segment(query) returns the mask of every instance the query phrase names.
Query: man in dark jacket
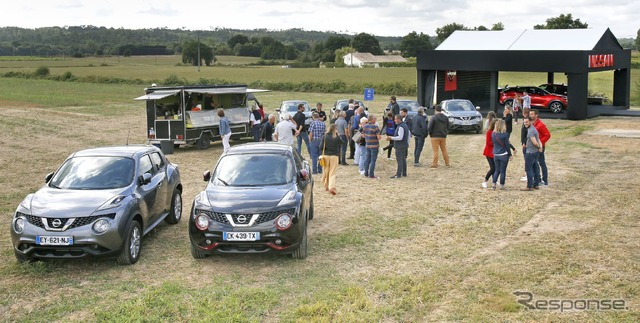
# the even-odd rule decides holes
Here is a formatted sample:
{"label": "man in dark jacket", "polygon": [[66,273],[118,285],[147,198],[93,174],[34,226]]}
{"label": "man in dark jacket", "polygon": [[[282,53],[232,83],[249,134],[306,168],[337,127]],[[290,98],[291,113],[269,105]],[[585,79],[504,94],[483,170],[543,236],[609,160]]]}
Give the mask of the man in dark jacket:
{"label": "man in dark jacket", "polygon": [[396,103],[396,98],[395,96],[391,96],[390,98],[390,102],[391,110],[394,116],[400,114],[400,108],[397,102]]}
{"label": "man in dark jacket", "polygon": [[431,136],[431,140],[433,151],[433,159],[432,163],[431,168],[438,168],[438,150],[441,149],[446,166],[450,166],[448,153],[446,147],[446,139],[448,132],[448,118],[442,112],[442,108],[439,104],[435,108],[435,114],[430,120],[428,124],[427,131],[429,136]]}
{"label": "man in dark jacket", "polygon": [[294,120],[298,128],[295,130],[299,133],[297,137],[297,149],[301,154],[302,143],[303,139],[306,145],[309,155],[311,155],[310,143],[309,139],[308,132],[309,125],[306,124],[306,115],[304,114],[305,108],[305,104],[298,104],[298,109],[297,113],[293,116],[293,120]]}
{"label": "man in dark jacket", "polygon": [[411,131],[414,137],[415,144],[414,151],[414,166],[418,167],[422,166],[419,161],[420,157],[425,141],[427,134],[427,117],[425,113],[423,107],[419,107],[417,115],[413,117],[412,126]]}
{"label": "man in dark jacket", "polygon": [[397,165],[397,171],[395,175],[391,177],[397,179],[403,176],[407,176],[407,163],[406,161],[409,144],[410,131],[406,123],[402,121],[402,117],[399,114],[395,116],[394,120],[397,126],[395,130],[394,136],[387,136],[386,140],[389,141],[393,140],[394,142],[395,153]]}

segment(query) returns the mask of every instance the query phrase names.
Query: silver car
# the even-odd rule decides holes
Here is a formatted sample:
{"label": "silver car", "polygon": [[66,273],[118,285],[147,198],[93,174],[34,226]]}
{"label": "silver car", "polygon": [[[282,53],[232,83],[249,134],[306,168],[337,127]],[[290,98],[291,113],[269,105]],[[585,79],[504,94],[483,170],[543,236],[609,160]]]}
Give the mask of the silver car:
{"label": "silver car", "polygon": [[483,125],[483,119],[481,113],[479,112],[480,107],[474,107],[470,100],[460,99],[453,99],[451,100],[445,100],[440,103],[443,112],[448,118],[450,130],[474,131],[479,134]]}
{"label": "silver car", "polygon": [[171,164],[157,147],[137,145],[133,146],[107,147],[83,150],[70,155],[55,173],[48,174],[45,178],[46,184],[34,193],[28,195],[16,209],[11,225],[11,234],[14,253],[19,262],[28,261],[34,258],[78,258],[90,256],[116,257],[119,264],[133,264],[139,260],[141,248],[141,238],[164,220],[170,224],[178,223],[182,215],[182,185],[177,165]]}
{"label": "silver car", "polygon": [[309,126],[312,121],[312,111],[315,111],[315,107],[312,109],[307,101],[297,100],[291,100],[287,101],[283,101],[280,108],[276,110],[278,117],[278,121],[282,121],[286,115],[294,116],[298,111],[298,104],[304,104],[305,108],[304,112],[305,118],[305,124]]}

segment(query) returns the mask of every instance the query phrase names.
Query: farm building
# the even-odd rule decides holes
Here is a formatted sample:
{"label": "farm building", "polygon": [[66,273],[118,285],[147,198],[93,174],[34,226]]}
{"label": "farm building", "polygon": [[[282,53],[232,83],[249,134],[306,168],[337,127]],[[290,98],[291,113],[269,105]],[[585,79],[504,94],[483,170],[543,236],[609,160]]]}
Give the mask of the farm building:
{"label": "farm building", "polygon": [[350,53],[343,56],[343,61],[346,66],[359,67],[369,66],[376,67],[380,67],[380,63],[395,62],[407,62],[407,60],[401,56],[397,55],[374,55],[370,53],[363,53],[358,52],[354,53]]}

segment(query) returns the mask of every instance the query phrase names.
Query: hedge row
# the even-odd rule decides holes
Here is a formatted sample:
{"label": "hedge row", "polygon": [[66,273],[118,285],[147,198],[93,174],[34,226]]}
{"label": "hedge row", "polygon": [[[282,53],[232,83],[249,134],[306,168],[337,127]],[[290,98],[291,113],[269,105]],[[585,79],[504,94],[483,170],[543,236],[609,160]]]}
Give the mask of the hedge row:
{"label": "hedge row", "polygon": [[[330,82],[312,82],[308,81],[298,82],[283,82],[255,81],[248,84],[249,87],[267,89],[272,91],[291,92],[341,93],[359,93],[365,88],[375,88],[376,94],[389,95],[416,96],[416,85],[405,82],[377,83],[368,83],[360,82],[348,83],[339,80],[335,80]],[[190,81],[175,75],[171,75],[163,80],[122,79],[124,78],[106,77],[94,75],[82,77],[77,77],[70,72],[66,72],[61,75],[50,75],[46,73],[38,73],[12,72],[3,73],[1,77],[14,78],[37,79],[44,79],[56,81],[79,82],[106,84],[119,84],[146,85],[153,83],[157,83],[166,86],[192,85],[203,84],[215,84],[222,85],[236,83],[225,80],[219,79],[209,79],[201,78],[196,81]]]}

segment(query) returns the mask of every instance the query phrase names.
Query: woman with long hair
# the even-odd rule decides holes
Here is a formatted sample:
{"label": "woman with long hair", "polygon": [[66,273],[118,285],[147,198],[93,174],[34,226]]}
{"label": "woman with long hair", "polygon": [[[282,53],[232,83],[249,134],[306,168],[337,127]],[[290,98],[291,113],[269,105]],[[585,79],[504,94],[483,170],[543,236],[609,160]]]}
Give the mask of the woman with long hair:
{"label": "woman with long hair", "polygon": [[498,119],[495,123],[493,131],[491,135],[494,148],[493,149],[495,168],[493,179],[492,189],[496,189],[498,178],[500,179],[500,189],[504,189],[506,175],[506,171],[508,163],[513,157],[511,154],[509,139],[509,135],[506,131],[506,125],[504,120]]}
{"label": "woman with long hair", "polygon": [[484,149],[483,154],[486,158],[490,168],[488,172],[486,173],[484,181],[483,180],[482,184],[483,189],[488,187],[487,183],[489,179],[495,172],[495,165],[493,152],[493,148],[492,135],[497,119],[493,118],[489,124],[486,134],[485,145]]}
{"label": "woman with long hair", "polygon": [[483,130],[488,130],[488,129],[491,124],[496,118],[497,116],[495,112],[493,111],[491,111],[487,113],[486,117],[486,121],[484,125],[483,126]]}
{"label": "woman with long hair", "polygon": [[326,164],[323,166],[322,179],[323,187],[333,195],[337,195],[336,188],[336,174],[339,163],[339,158],[342,145],[345,145],[337,131],[335,124],[331,124],[328,128],[321,142],[322,158]]}

